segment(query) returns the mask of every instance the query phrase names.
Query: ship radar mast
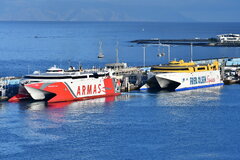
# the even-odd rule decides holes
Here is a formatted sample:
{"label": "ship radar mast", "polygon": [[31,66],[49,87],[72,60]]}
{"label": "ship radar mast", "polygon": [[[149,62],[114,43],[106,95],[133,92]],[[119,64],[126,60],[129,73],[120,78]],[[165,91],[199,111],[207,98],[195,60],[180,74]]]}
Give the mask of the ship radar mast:
{"label": "ship radar mast", "polygon": [[119,63],[119,42],[117,40],[116,45],[116,63]]}

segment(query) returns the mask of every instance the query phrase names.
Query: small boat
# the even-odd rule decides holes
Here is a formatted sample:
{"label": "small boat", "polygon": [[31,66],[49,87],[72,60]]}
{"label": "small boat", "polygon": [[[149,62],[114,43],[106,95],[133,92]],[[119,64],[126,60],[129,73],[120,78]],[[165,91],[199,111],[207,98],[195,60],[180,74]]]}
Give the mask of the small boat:
{"label": "small boat", "polygon": [[240,79],[236,77],[228,76],[230,77],[228,77],[223,80],[224,84],[228,85],[238,83],[240,82]]}
{"label": "small boat", "polygon": [[16,102],[24,99],[43,100],[49,102],[57,102],[70,101],[91,99],[103,97],[120,95],[120,84],[114,79],[109,76],[109,72],[103,71],[96,72],[92,71],[93,72],[87,71],[65,70],[54,67],[46,71],[48,72],[26,75],[20,82],[19,93],[10,99],[8,100],[11,102]]}
{"label": "small boat", "polygon": [[239,73],[239,69],[236,69],[236,67],[228,67],[228,69],[225,69],[224,72],[224,81],[223,79],[224,84],[228,84],[226,85],[238,83],[240,82]]}
{"label": "small boat", "polygon": [[240,43],[240,34],[235,34],[229,33],[231,34],[225,34],[217,35],[218,39],[219,42],[224,43]]}
{"label": "small boat", "polygon": [[98,56],[99,59],[104,58],[104,54],[103,53],[99,53]]}
{"label": "small boat", "polygon": [[191,61],[192,62],[185,62],[182,60],[178,61],[172,61],[168,64],[167,65],[155,66],[151,67],[151,72],[152,76],[147,82],[147,86],[148,84],[149,88],[156,89],[156,88],[169,90],[174,91],[189,90],[193,89],[209,87],[223,85],[223,81],[221,79],[219,67],[219,63],[216,61],[211,64],[206,64],[198,65]]}
{"label": "small boat", "polygon": [[99,52],[98,57],[99,59],[104,58],[104,56],[102,48],[102,41],[100,41],[99,44]]}
{"label": "small boat", "polygon": [[[46,73],[52,73],[59,74],[57,73],[61,74],[64,73],[64,69],[58,68],[55,64],[54,66],[49,68],[49,69],[46,70]],[[70,68],[72,67],[71,65]]]}

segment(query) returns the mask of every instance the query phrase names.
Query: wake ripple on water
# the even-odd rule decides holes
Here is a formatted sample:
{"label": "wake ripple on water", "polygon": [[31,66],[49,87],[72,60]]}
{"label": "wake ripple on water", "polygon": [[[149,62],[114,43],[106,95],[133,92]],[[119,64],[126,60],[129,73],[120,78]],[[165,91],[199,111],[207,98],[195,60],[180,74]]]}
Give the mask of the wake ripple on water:
{"label": "wake ripple on water", "polygon": [[159,94],[158,99],[158,104],[164,106],[207,106],[219,106],[218,101],[220,98],[221,92],[220,92],[222,87],[210,87],[212,88],[208,88],[193,90],[185,91],[171,92],[163,94]]}

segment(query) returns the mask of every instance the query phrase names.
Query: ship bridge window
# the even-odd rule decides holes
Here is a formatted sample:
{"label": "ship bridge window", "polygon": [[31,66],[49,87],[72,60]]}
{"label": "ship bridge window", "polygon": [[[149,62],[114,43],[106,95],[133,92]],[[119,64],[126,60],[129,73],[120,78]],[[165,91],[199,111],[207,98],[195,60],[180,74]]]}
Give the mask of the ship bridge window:
{"label": "ship bridge window", "polygon": [[187,71],[190,69],[188,68],[154,68],[150,70],[159,71]]}
{"label": "ship bridge window", "polygon": [[204,67],[201,67],[197,68],[197,70],[206,70],[206,68]]}
{"label": "ship bridge window", "polygon": [[93,73],[93,75],[89,75],[90,78],[98,78],[100,76],[96,73]]}
{"label": "ship bridge window", "polygon": [[80,79],[87,78],[87,74],[86,76],[82,76],[72,77],[72,79]]}
{"label": "ship bridge window", "polygon": [[48,70],[45,72],[62,72],[62,70]]}
{"label": "ship bridge window", "polygon": [[37,83],[42,81],[29,81],[32,83]]}
{"label": "ship bridge window", "polygon": [[[105,77],[106,76],[106,74],[98,74],[98,77]],[[108,75],[108,74],[107,75]]]}
{"label": "ship bridge window", "polygon": [[217,67],[215,66],[211,67],[214,69],[212,70],[217,70]]}
{"label": "ship bridge window", "polygon": [[109,74],[110,73],[104,74],[93,73],[93,75],[89,75],[90,78],[95,78],[108,76]]}

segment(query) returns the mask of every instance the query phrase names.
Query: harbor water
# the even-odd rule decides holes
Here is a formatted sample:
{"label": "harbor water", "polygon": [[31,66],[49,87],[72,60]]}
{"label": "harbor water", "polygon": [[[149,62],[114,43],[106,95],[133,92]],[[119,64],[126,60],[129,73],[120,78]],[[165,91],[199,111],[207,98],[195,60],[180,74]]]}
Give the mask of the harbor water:
{"label": "harbor water", "polygon": [[[179,160],[210,160],[214,159],[223,160],[234,160],[240,158],[240,137],[239,133],[240,119],[240,103],[240,84],[234,84],[188,91],[170,92],[158,92],[138,91],[124,93],[120,96],[103,98],[76,102],[65,102],[48,104],[42,101],[32,102],[26,101],[18,103],[0,102],[0,160],[6,160],[34,159],[39,160],[51,159],[53,160],[62,159],[124,160],[146,159]],[[142,46],[130,43],[129,41],[138,39],[161,38],[165,39],[202,38],[214,37],[219,34],[228,33],[239,33],[240,23],[149,23],[139,22],[133,23],[85,22],[0,22],[0,33],[1,41],[0,45],[1,59],[0,76],[22,76],[36,70],[43,71],[54,65],[64,68],[81,64],[84,68],[101,67],[105,64],[115,62],[115,54],[116,42],[119,41],[119,58],[121,62],[127,62],[129,66],[143,66],[143,50]],[[193,47],[193,59],[198,59],[228,57],[239,57],[240,49],[224,47]],[[167,62],[167,56],[157,57],[158,51],[158,46],[146,46],[146,65],[158,64]],[[171,46],[171,59],[178,59],[190,60],[190,46]],[[103,59],[97,59],[99,41],[103,42],[102,48],[105,55]],[[159,48],[163,52],[167,52],[167,48]]]}

